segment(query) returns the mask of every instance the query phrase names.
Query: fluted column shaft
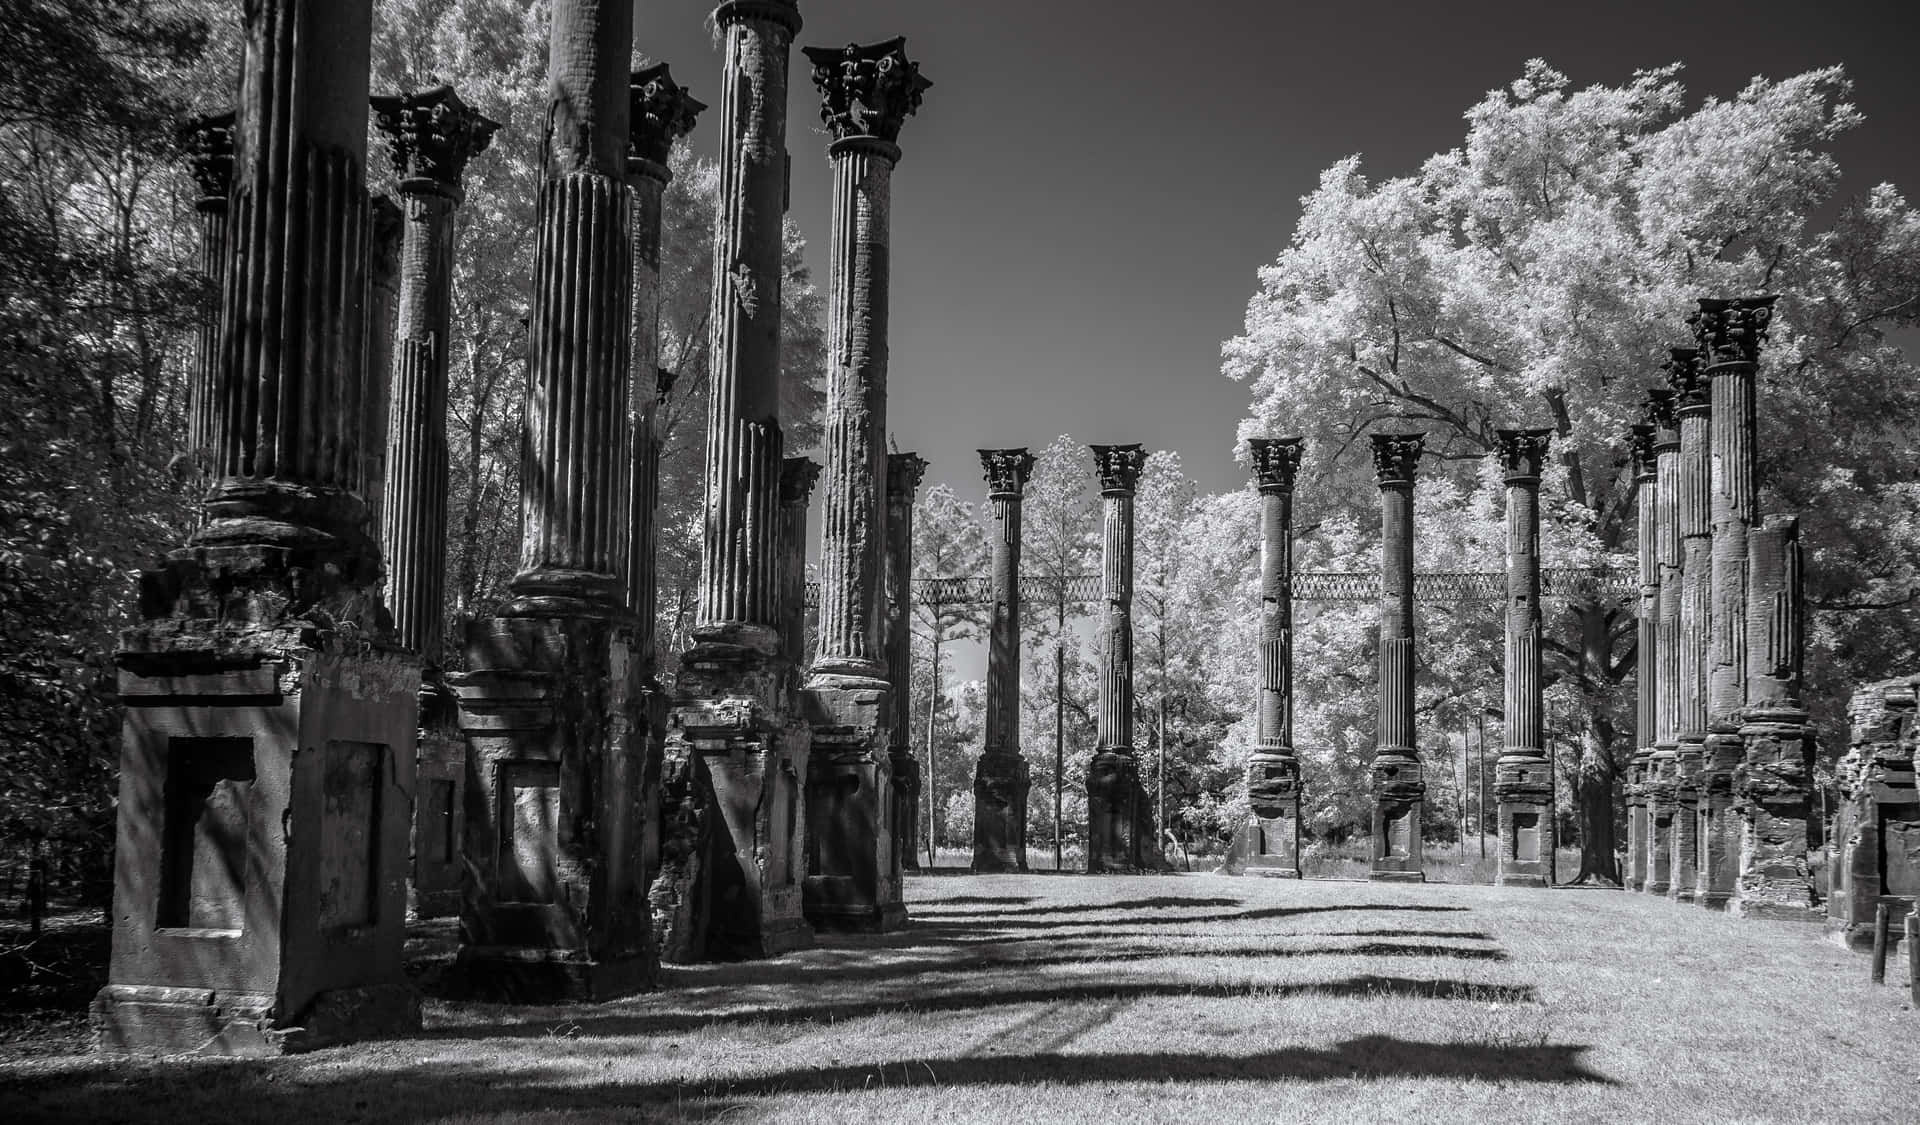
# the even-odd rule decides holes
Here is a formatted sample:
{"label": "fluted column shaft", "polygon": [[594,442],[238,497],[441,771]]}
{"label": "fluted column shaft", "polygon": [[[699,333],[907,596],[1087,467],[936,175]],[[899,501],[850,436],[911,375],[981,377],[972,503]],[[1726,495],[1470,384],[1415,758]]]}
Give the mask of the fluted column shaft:
{"label": "fluted column shaft", "polygon": [[1553,790],[1552,768],[1544,749],[1541,636],[1539,534],[1539,487],[1552,432],[1547,429],[1501,429],[1496,431],[1498,455],[1504,469],[1507,532],[1504,691],[1505,741],[1496,768],[1499,838],[1497,882],[1502,885],[1544,886],[1550,877],[1555,832],[1549,813]]}
{"label": "fluted column shaft", "polygon": [[631,466],[628,563],[626,599],[637,620],[635,650],[647,674],[654,672],[657,595],[657,515],[660,448],[655,416],[663,389],[658,378],[662,217],[664,194],[672,175],[665,165],[634,157],[628,163],[632,238],[632,349],[629,407]]}
{"label": "fluted column shaft", "polygon": [[1710,508],[1710,628],[1706,718],[1710,728],[1738,725],[1747,687],[1746,575],[1748,538],[1754,523],[1757,468],[1755,456],[1755,364],[1744,362],[1722,362],[1706,369],[1712,381],[1709,446],[1711,487]]}
{"label": "fluted column shaft", "polygon": [[807,456],[785,457],[780,484],[781,543],[780,569],[782,584],[781,644],[783,651],[800,651],[805,641],[805,568],[805,536],[809,500],[821,472],[821,465]]}
{"label": "fluted column shaft", "polygon": [[363,465],[361,491],[369,506],[369,535],[378,550],[387,557],[384,506],[390,457],[389,443],[396,328],[399,312],[405,219],[401,208],[384,194],[371,199],[370,239],[364,363],[367,379],[361,439]]}
{"label": "fluted column shaft", "polygon": [[1658,683],[1656,677],[1660,591],[1658,535],[1657,425],[1643,424],[1632,427],[1630,438],[1636,494],[1636,546],[1638,593],[1636,620],[1636,718],[1635,741],[1626,786],[1628,813],[1627,859],[1623,876],[1628,889],[1641,890],[1646,885],[1650,856],[1651,823],[1648,812],[1649,786],[1654,768],[1654,749],[1659,723]]}
{"label": "fluted column shaft", "polygon": [[372,552],[364,534],[368,510],[361,486],[360,436],[367,390],[363,342],[368,201],[365,190],[366,104],[369,64],[364,47],[370,35],[370,5],[309,0],[261,0],[250,20],[238,112],[234,187],[223,281],[220,361],[212,423],[212,486],[205,504],[210,523],[195,536],[202,543],[326,544],[349,565],[352,585],[372,580]]}
{"label": "fluted column shaft", "polygon": [[1291,644],[1291,588],[1293,569],[1291,542],[1293,495],[1292,488],[1261,485],[1261,612],[1259,661],[1261,686],[1258,714],[1258,735],[1262,748],[1293,748],[1293,718]]}
{"label": "fluted column shaft", "polygon": [[1412,748],[1415,739],[1414,700],[1415,622],[1413,592],[1413,483],[1409,480],[1384,482],[1380,486],[1382,521],[1379,674],[1376,744],[1383,748]]}
{"label": "fluted column shaft", "polygon": [[1508,542],[1504,696],[1507,745],[1512,748],[1543,752],[1540,597],[1538,475],[1512,474],[1506,478],[1506,501]]}
{"label": "fluted column shaft", "polygon": [[1415,628],[1413,586],[1414,486],[1423,449],[1423,434],[1372,434],[1371,443],[1381,501],[1382,534],[1379,657],[1379,695],[1374,758],[1371,767],[1373,852],[1370,879],[1418,882],[1424,879],[1421,825],[1425,789],[1424,772],[1415,744]]}
{"label": "fluted column shaft", "polygon": [[1707,732],[1707,669],[1711,571],[1709,397],[1704,378],[1695,370],[1696,387],[1682,391],[1679,409],[1680,448],[1677,465],[1677,524],[1682,560],[1676,688],[1676,808],[1671,856],[1671,895],[1679,900],[1693,901],[1698,870],[1700,820],[1695,810],[1699,796]]}
{"label": "fluted column shaft", "polygon": [[1103,490],[1103,545],[1102,549],[1103,609],[1101,667],[1096,734],[1100,749],[1132,755],[1132,721],[1134,706],[1132,619],[1134,515],[1134,491]]}
{"label": "fluted column shaft", "polygon": [[729,0],[717,8],[714,19],[726,43],[719,117],[722,123],[710,327],[710,384],[707,432],[701,600],[695,637],[772,647],[779,618],[778,480],[783,451],[779,399],[782,233],[787,160],[785,146],[788,60],[793,35],[801,24],[797,8],[780,0]]}
{"label": "fluted column shaft", "polygon": [[200,249],[197,268],[209,284],[198,310],[194,377],[188,390],[187,447],[198,474],[203,474],[214,432],[218,400],[217,385],[221,348],[221,299],[226,268],[229,210],[234,174],[234,141],[235,115],[230,112],[196,119],[182,130],[181,138],[189,158],[189,168],[201,192],[194,205],[200,219]]}
{"label": "fluted column shaft", "polygon": [[990,499],[994,533],[991,545],[991,570],[988,669],[985,698],[985,753],[1019,754],[1020,589],[1019,584],[1022,535],[1022,496],[1017,494],[994,494]]}
{"label": "fluted column shaft", "polygon": [[1683,557],[1679,533],[1678,468],[1680,445],[1671,392],[1649,396],[1662,404],[1656,420],[1654,505],[1655,529],[1654,550],[1659,579],[1653,678],[1655,683],[1655,739],[1648,766],[1647,795],[1648,810],[1647,871],[1642,890],[1653,895],[1670,892],[1676,821],[1675,789],[1677,762],[1681,587]]}
{"label": "fluted column shaft", "polygon": [[886,589],[887,663],[891,692],[890,746],[908,754],[912,718],[911,689],[911,625],[913,514],[915,494],[927,463],[912,452],[888,454],[887,489]]}

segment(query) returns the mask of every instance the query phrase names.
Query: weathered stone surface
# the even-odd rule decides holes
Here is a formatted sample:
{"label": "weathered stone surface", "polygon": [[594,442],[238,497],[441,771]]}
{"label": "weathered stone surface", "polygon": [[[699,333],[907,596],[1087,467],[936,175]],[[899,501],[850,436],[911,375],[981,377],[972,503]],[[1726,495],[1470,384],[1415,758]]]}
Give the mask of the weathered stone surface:
{"label": "weathered stone surface", "polygon": [[1249,439],[1254,476],[1261,499],[1261,579],[1260,688],[1257,706],[1259,743],[1248,759],[1246,783],[1251,813],[1242,846],[1247,874],[1302,878],[1299,864],[1301,771],[1293,740],[1293,706],[1291,589],[1292,583],[1292,499],[1303,448],[1302,438]]}
{"label": "weathered stone surface", "polygon": [[1424,881],[1421,819],[1426,785],[1415,741],[1414,691],[1415,637],[1413,601],[1413,493],[1425,436],[1421,433],[1378,433],[1370,435],[1382,506],[1382,546],[1379,661],[1379,697],[1375,757],[1369,772],[1373,802],[1371,878],[1378,881]]}
{"label": "weathered stone surface", "polygon": [[1850,744],[1834,769],[1840,800],[1834,817],[1827,908],[1827,930],[1842,944],[1864,949],[1870,945],[1877,906],[1890,895],[1910,900],[1920,896],[1920,792],[1915,786],[1916,677],[1905,676],[1861,687],[1849,701]]}
{"label": "weathered stone surface", "polygon": [[[1667,895],[1671,889],[1677,770],[1679,616],[1682,556],[1678,531],[1677,468],[1680,448],[1676,396],[1671,386],[1649,388],[1646,401],[1647,418],[1656,428],[1654,451],[1656,464],[1654,549],[1659,581],[1654,664],[1656,735],[1644,776],[1647,811],[1647,876],[1642,889],[1647,894]],[[1677,349],[1690,365],[1693,349]]]}
{"label": "weathered stone surface", "polygon": [[887,654],[892,706],[888,748],[895,798],[890,815],[890,834],[894,843],[896,865],[903,870],[918,870],[920,768],[911,746],[911,620],[913,500],[928,463],[915,453],[889,453],[887,475]]}
{"label": "weathered stone surface", "polygon": [[1637,505],[1637,558],[1638,598],[1636,606],[1636,707],[1635,748],[1628,767],[1624,788],[1628,828],[1626,856],[1622,877],[1627,890],[1641,891],[1647,882],[1649,857],[1647,786],[1657,736],[1658,685],[1655,672],[1659,643],[1657,618],[1660,592],[1657,541],[1658,532],[1657,423],[1649,422],[1632,426],[1629,437]]}
{"label": "weathered stone surface", "polygon": [[1676,462],[1676,523],[1681,555],[1676,678],[1677,700],[1674,778],[1675,819],[1671,848],[1670,895],[1678,901],[1693,902],[1701,869],[1703,804],[1709,800],[1704,781],[1707,733],[1707,684],[1711,529],[1709,519],[1710,462],[1709,427],[1711,385],[1695,349],[1674,349],[1668,367],[1669,383],[1675,393],[1681,443]]}
{"label": "weathered stone surface", "polygon": [[[1153,864],[1149,852],[1157,835],[1146,810],[1132,735],[1134,703],[1132,631],[1134,496],[1146,456],[1141,445],[1092,445],[1101,491],[1103,513],[1100,675],[1095,750],[1087,773],[1088,831],[1087,866],[1089,873],[1136,871]],[[1144,839],[1138,829],[1143,819],[1150,828]]]}
{"label": "weathered stone surface", "polygon": [[109,980],[91,1014],[99,1048],[110,1053],[272,1054],[418,1028],[418,1003],[402,973],[409,807],[414,794],[413,713],[420,672],[410,655],[390,645],[377,589],[378,559],[369,539],[360,439],[369,392],[363,318],[368,242],[364,162],[369,5],[267,0],[247,6],[233,188],[215,377],[201,387],[211,479],[195,541],[140,577],[139,624],[124,632],[117,658],[126,717],[123,727]]}
{"label": "weathered stone surface", "polygon": [[197,266],[208,284],[199,310],[194,375],[188,390],[188,448],[196,488],[204,484],[218,401],[216,386],[220,353],[220,307],[226,263],[228,217],[234,174],[236,116],[232,111],[193,119],[180,130],[180,139],[193,178],[201,193],[194,203],[200,218],[201,245]]}
{"label": "weathered stone surface", "polygon": [[371,197],[363,365],[368,375],[361,434],[362,467],[359,488],[369,506],[369,536],[384,561],[389,559],[383,509],[389,458],[388,447],[396,325],[400,314],[401,268],[405,222],[401,208],[385,195]]}
{"label": "weathered stone surface", "polygon": [[984,742],[974,781],[975,813],[973,871],[982,872],[1026,871],[1026,807],[1029,784],[1028,767],[1019,749],[1020,591],[1021,499],[1035,460],[1024,448],[980,450],[994,521],[992,559]]}
{"label": "weathered stone surface", "polygon": [[1552,432],[1546,429],[1497,429],[1497,446],[1506,485],[1507,545],[1507,582],[1504,679],[1505,744],[1496,764],[1495,785],[1499,844],[1496,881],[1501,885],[1545,886],[1550,884],[1555,837],[1552,815],[1553,771],[1543,746],[1539,534],[1539,484]]}

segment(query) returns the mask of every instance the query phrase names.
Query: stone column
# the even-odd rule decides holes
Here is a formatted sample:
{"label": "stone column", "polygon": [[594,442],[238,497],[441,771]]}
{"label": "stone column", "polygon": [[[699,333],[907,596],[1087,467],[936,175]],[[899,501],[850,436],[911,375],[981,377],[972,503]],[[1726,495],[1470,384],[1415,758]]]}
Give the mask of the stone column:
{"label": "stone column", "polygon": [[833,176],[828,313],[827,395],[818,644],[802,701],[813,738],[807,795],[808,873],[804,889],[806,917],[816,928],[871,931],[897,929],[906,919],[888,812],[894,802],[888,729],[893,714],[885,657],[886,452],[885,441],[889,311],[891,173],[900,156],[898,134],[929,86],[897,39],[866,46],[803,49],[822,97],[821,115],[833,140],[828,150]]}
{"label": "stone column", "polygon": [[1260,688],[1257,705],[1259,743],[1247,761],[1247,786],[1251,813],[1244,849],[1247,874],[1302,878],[1299,862],[1301,770],[1293,744],[1293,685],[1291,655],[1292,505],[1295,482],[1303,451],[1302,438],[1250,438],[1254,476],[1261,500],[1261,569]]}
{"label": "stone column", "polygon": [[1631,426],[1628,437],[1636,501],[1637,528],[1636,541],[1638,596],[1636,611],[1636,706],[1635,747],[1629,763],[1625,788],[1627,815],[1627,853],[1622,876],[1626,890],[1639,891],[1645,886],[1648,862],[1648,830],[1646,786],[1656,733],[1657,688],[1654,672],[1658,644],[1657,621],[1659,590],[1657,547],[1657,428],[1648,422]]}
{"label": "stone column", "polygon": [[780,487],[782,562],[782,618],[780,637],[784,651],[802,651],[806,638],[806,559],[805,540],[809,501],[821,473],[820,463],[808,457],[797,456],[784,458]]}
{"label": "stone column", "polygon": [[1413,594],[1413,492],[1425,435],[1420,433],[1377,433],[1370,435],[1382,505],[1382,545],[1379,662],[1379,700],[1375,757],[1370,773],[1373,800],[1371,880],[1424,882],[1421,818],[1425,791],[1424,774],[1416,745],[1414,709],[1415,628]]}
{"label": "stone column", "polygon": [[521,476],[522,539],[519,571],[509,583],[514,597],[496,617],[471,623],[465,640],[469,673],[453,679],[469,744],[466,847],[470,881],[461,916],[464,941],[451,983],[476,995],[517,1000],[599,999],[651,986],[656,964],[641,879],[644,827],[640,802],[646,743],[632,616],[626,605],[629,496],[630,210],[626,177],[632,8],[619,0],[557,0],[552,9],[548,125],[538,203]]}
{"label": "stone column", "polygon": [[462,179],[467,160],[487,147],[499,125],[467,107],[449,87],[441,86],[410,97],[371,98],[405,204],[398,305],[398,345],[387,349],[392,390],[389,414],[383,425],[386,441],[383,531],[388,572],[388,597],[400,643],[421,655],[426,667],[420,700],[411,903],[417,914],[429,917],[458,914],[462,897],[466,746],[459,734],[455,702],[442,677],[447,524],[448,448],[446,424],[453,273],[453,212],[463,198]]}
{"label": "stone column", "polygon": [[1138,837],[1140,783],[1132,736],[1134,702],[1132,621],[1134,495],[1146,457],[1140,445],[1092,445],[1101,491],[1103,515],[1102,565],[1103,605],[1100,648],[1100,676],[1096,730],[1097,744],[1087,772],[1088,830],[1087,867],[1089,873],[1138,871],[1152,842]]}
{"label": "stone column", "polygon": [[[1655,739],[1643,781],[1648,819],[1647,874],[1642,889],[1646,894],[1667,895],[1671,890],[1675,840],[1679,692],[1677,684],[1683,561],[1678,522],[1678,464],[1680,448],[1676,395],[1671,385],[1648,389],[1644,407],[1648,421],[1655,426],[1655,555],[1659,584],[1653,675],[1655,686]],[[1693,348],[1675,349],[1667,365],[1668,371],[1692,365]]]}
{"label": "stone column", "polygon": [[1675,349],[1668,367],[1679,424],[1680,446],[1676,462],[1676,521],[1681,560],[1676,673],[1677,707],[1675,718],[1676,744],[1674,796],[1676,811],[1671,849],[1670,896],[1686,903],[1694,899],[1701,847],[1700,821],[1707,721],[1706,675],[1711,535],[1709,521],[1709,441],[1710,384],[1693,349]]}
{"label": "stone column", "polygon": [[1024,448],[980,450],[994,521],[984,743],[974,782],[975,814],[973,871],[980,873],[1026,871],[1026,809],[1030,770],[1020,751],[1018,718],[1020,661],[1019,568],[1021,544],[1021,499],[1035,460]]}
{"label": "stone column", "polygon": [[1553,767],[1545,752],[1542,691],[1539,538],[1539,483],[1552,432],[1548,429],[1503,429],[1496,431],[1497,449],[1504,470],[1508,543],[1504,683],[1505,745],[1495,768],[1499,850],[1496,882],[1501,885],[1548,886],[1556,834],[1552,823]]}
{"label": "stone column", "polygon": [[892,708],[888,753],[892,770],[895,798],[891,820],[896,867],[906,870],[918,870],[920,767],[911,745],[911,626],[913,515],[914,497],[928,463],[916,453],[889,453],[887,465],[887,649]]}
{"label": "stone column", "polygon": [[1810,863],[1814,746],[1812,726],[1800,692],[1804,642],[1804,605],[1798,521],[1789,517],[1773,517],[1751,531],[1749,541],[1747,645],[1749,676],[1743,727],[1744,759],[1735,780],[1743,826],[1734,912],[1745,917],[1814,922],[1822,919]]}
{"label": "stone column", "polygon": [[418,1028],[418,1002],[401,966],[418,663],[391,643],[377,589],[379,559],[369,539],[359,444],[368,379],[363,368],[368,206],[364,180],[370,3],[258,0],[245,6],[231,207],[221,301],[221,342],[209,416],[210,483],[194,538],[140,578],[138,623],[123,633],[117,659],[124,719],[119,777],[112,950],[108,978],[91,1011],[100,1050],[113,1053],[268,1055]]}
{"label": "stone column", "polygon": [[1744,744],[1740,736],[1748,680],[1747,613],[1748,538],[1755,522],[1758,483],[1755,449],[1755,375],[1775,296],[1731,300],[1701,299],[1698,312],[1689,317],[1702,353],[1705,374],[1712,384],[1710,415],[1710,547],[1707,736],[1700,803],[1701,860],[1696,882],[1696,903],[1724,910],[1738,883],[1742,826],[1735,809],[1734,776],[1742,760]]}
{"label": "stone column", "polygon": [[[384,194],[370,199],[370,228],[363,365],[367,375],[367,393],[364,398],[360,450],[363,463],[360,489],[369,506],[369,535],[391,574],[385,529],[384,507],[389,456],[389,417],[393,386],[395,334],[400,311],[401,261],[406,221],[401,208]],[[391,609],[392,595],[386,594]]]}
{"label": "stone column", "polygon": [[659,365],[660,280],[663,197],[672,175],[668,165],[675,141],[689,132],[703,105],[675,83],[665,63],[629,75],[629,144],[626,169],[629,192],[632,263],[631,353],[628,410],[630,457],[626,599],[634,617],[633,651],[646,730],[640,793],[642,887],[650,887],[659,867],[661,779],[669,701],[658,679],[657,608],[657,514],[661,439],[656,426],[656,410],[670,392],[675,375]]}
{"label": "stone column", "polygon": [[195,367],[187,401],[187,448],[196,487],[203,485],[218,405],[216,379],[219,368],[220,336],[220,299],[226,264],[229,207],[234,175],[235,113],[228,112],[194,119],[181,130],[180,137],[192,177],[201,192],[194,205],[200,217],[201,242],[198,266],[208,285],[199,313]]}
{"label": "stone column", "polygon": [[714,245],[701,594],[692,647],[681,657],[664,755],[662,868],[650,896],[669,959],[769,956],[812,943],[812,930],[803,916],[804,798],[811,738],[791,685],[800,653],[782,644],[780,486],[785,444],[780,419],[782,230],[787,164],[785,144],[789,52],[802,19],[792,0],[725,0],[713,13],[724,46],[718,203]]}

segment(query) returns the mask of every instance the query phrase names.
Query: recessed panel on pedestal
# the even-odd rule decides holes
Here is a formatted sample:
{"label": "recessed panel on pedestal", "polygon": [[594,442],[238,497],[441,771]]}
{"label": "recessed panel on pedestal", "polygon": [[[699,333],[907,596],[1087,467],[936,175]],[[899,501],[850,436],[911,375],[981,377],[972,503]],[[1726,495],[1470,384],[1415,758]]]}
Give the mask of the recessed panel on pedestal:
{"label": "recessed panel on pedestal", "polygon": [[156,927],[241,933],[245,917],[244,902],[255,771],[251,738],[181,738],[168,739],[162,836],[161,881],[155,923]]}

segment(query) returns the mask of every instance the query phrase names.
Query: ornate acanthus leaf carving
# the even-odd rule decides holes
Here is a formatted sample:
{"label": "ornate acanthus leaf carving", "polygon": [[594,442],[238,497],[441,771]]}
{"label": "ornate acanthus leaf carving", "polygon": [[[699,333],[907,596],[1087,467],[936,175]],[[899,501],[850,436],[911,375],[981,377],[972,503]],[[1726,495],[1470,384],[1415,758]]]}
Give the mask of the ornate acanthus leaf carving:
{"label": "ornate acanthus leaf carving", "polygon": [[662,165],[667,163],[675,141],[691,132],[698,114],[707,107],[674,81],[667,64],[662,63],[645,69],[633,71],[630,77],[630,143],[633,156]]}
{"label": "ornate acanthus leaf carving", "polygon": [[1249,438],[1254,474],[1258,488],[1262,491],[1292,492],[1304,451],[1304,440],[1298,437],[1279,438]]}
{"label": "ornate acanthus leaf carving", "polygon": [[1024,448],[978,450],[988,486],[990,496],[1021,497],[1036,459]]}
{"label": "ornate acanthus leaf carving", "polygon": [[442,85],[407,96],[376,96],[370,100],[395,170],[405,186],[406,181],[428,181],[447,191],[457,192],[468,160],[486,149],[500,125],[467,106],[450,86]]}
{"label": "ornate acanthus leaf carving", "polygon": [[822,467],[819,462],[805,456],[784,457],[780,478],[780,499],[783,507],[805,506],[821,473]]}
{"label": "ornate acanthus leaf carving", "polygon": [[1424,447],[1424,432],[1405,433],[1372,433],[1370,437],[1377,480],[1382,485],[1399,483],[1412,484],[1416,478],[1418,466]]}
{"label": "ornate acanthus leaf carving", "polygon": [[918,488],[929,463],[914,452],[894,452],[887,455],[887,490],[889,495],[911,498]]}
{"label": "ornate acanthus leaf carving", "polygon": [[1714,365],[1738,362],[1757,363],[1761,346],[1767,339],[1777,294],[1731,299],[1702,298],[1698,300],[1698,310],[1687,318],[1700,350],[1707,358],[1707,362]]}
{"label": "ornate acanthus leaf carving", "polygon": [[1641,480],[1653,479],[1656,475],[1656,447],[1660,428],[1652,424],[1641,423],[1630,426],[1628,440],[1633,462],[1634,475]]}
{"label": "ornate acanthus leaf carving", "polygon": [[231,192],[234,171],[236,116],[231,112],[204,116],[189,120],[179,131],[179,139],[188,161],[189,170],[202,194],[204,202],[216,201],[223,205]]}
{"label": "ornate acanthus leaf carving", "polygon": [[1552,436],[1552,430],[1545,428],[1496,429],[1496,452],[1508,480],[1520,478],[1539,479]]}
{"label": "ornate acanthus leaf carving", "polygon": [[1675,413],[1680,414],[1707,409],[1710,405],[1710,381],[1706,374],[1699,349],[1691,347],[1669,348],[1670,358],[1663,366],[1674,394]]}
{"label": "ornate acanthus leaf carving", "polygon": [[1142,444],[1088,446],[1094,455],[1096,469],[1103,494],[1120,495],[1131,495],[1135,490],[1146,459]]}
{"label": "ornate acanthus leaf carving", "polygon": [[918,66],[906,56],[904,36],[880,43],[865,45],[851,44],[843,48],[807,47],[802,51],[813,65],[813,81],[823,97],[821,115],[836,141],[869,135],[894,144],[905,119],[916,112],[932,83],[920,75]]}

